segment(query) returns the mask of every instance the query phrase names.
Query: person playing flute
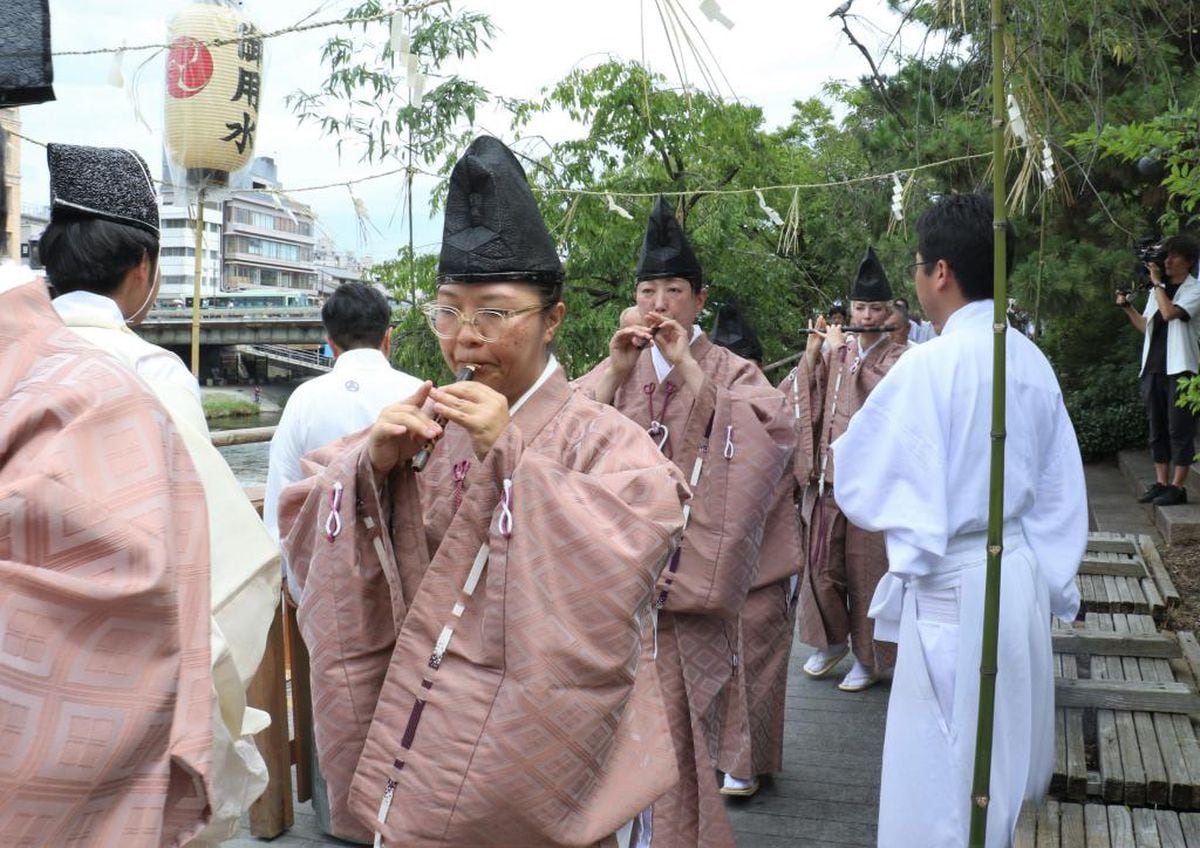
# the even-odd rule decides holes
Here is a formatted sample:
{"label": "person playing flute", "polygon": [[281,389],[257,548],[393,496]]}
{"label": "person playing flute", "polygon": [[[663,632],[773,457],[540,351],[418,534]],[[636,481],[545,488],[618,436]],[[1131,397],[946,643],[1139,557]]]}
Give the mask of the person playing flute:
{"label": "person playing flute", "polygon": [[[851,325],[861,329],[848,337],[839,326],[818,321],[789,388],[803,396],[802,408],[820,412],[814,456],[800,511],[808,563],[799,586],[799,640],[816,648],[802,669],[809,677],[820,678],[831,674],[848,652],[853,651],[854,663],[837,688],[851,693],[873,686],[894,664],[895,644],[875,642],[868,610],[875,587],[888,568],[883,534],[867,532],[849,523],[839,509],[833,487],[833,460],[830,446],[906,348],[892,343],[886,331],[891,315],[892,291],[883,267],[869,246],[849,291]],[[848,462],[870,462],[869,455],[838,460]],[[822,341],[827,341],[829,350],[821,353]]]}

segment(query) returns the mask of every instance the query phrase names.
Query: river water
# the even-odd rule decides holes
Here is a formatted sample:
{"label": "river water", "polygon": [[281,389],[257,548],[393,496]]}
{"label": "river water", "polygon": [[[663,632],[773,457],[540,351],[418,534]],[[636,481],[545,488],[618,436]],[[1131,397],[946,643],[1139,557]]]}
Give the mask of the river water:
{"label": "river water", "polygon": [[[220,452],[233,471],[239,483],[244,486],[265,486],[267,478],[267,471],[269,452],[269,442],[263,442],[219,447]],[[280,416],[280,412],[270,412],[252,416],[209,420],[209,426],[211,431],[273,426],[277,424]]]}

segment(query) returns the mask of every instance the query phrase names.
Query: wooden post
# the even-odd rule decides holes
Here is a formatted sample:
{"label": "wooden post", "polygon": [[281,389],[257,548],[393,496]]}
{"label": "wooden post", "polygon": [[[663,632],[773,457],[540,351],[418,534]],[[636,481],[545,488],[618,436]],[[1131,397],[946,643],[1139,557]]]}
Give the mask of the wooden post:
{"label": "wooden post", "polygon": [[204,220],[205,187],[201,186],[198,191],[196,220],[194,276],[192,314],[191,353],[191,367],[192,373],[199,381],[200,371],[199,339],[200,335],[200,308],[202,288]]}
{"label": "wooden post", "polygon": [[265,711],[272,717],[271,725],[256,736],[255,741],[268,767],[269,781],[267,790],[250,808],[250,826],[252,835],[263,838],[274,838],[293,825],[291,775],[291,750],[287,718],[288,712],[285,675],[284,618],[282,601],[276,608],[262,661],[256,674],[247,690],[247,704]]}
{"label": "wooden post", "polygon": [[312,707],[310,673],[310,659],[298,625],[296,610],[286,598],[283,605],[288,639],[288,665],[290,676],[293,725],[293,739],[291,749],[291,761],[296,767],[296,797],[299,802],[310,801],[312,781]]}

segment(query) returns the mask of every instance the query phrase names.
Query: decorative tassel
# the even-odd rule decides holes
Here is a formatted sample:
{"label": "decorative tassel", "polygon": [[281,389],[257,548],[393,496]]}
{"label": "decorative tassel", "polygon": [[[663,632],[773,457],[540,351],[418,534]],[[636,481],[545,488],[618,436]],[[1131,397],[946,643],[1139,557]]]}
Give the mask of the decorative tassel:
{"label": "decorative tassel", "polygon": [[780,233],[777,250],[781,256],[795,255],[799,248],[800,222],[800,213],[799,188],[793,190],[793,197],[787,213],[787,218],[785,224]]}
{"label": "decorative tassel", "polygon": [[379,230],[371,221],[365,202],[354,193],[353,187],[348,185],[347,188],[350,194],[353,204],[358,224],[360,242],[364,243],[368,240],[369,230],[375,230],[378,234]]}

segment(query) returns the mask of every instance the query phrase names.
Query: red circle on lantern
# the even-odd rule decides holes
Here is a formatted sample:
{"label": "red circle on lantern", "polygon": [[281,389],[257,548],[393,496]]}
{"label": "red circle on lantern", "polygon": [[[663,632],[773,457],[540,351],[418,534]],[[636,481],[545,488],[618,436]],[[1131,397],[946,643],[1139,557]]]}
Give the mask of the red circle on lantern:
{"label": "red circle on lantern", "polygon": [[213,77],[213,60],[211,54],[205,44],[188,36],[180,36],[173,41],[167,60],[167,90],[171,96],[180,99],[190,98],[200,92]]}

